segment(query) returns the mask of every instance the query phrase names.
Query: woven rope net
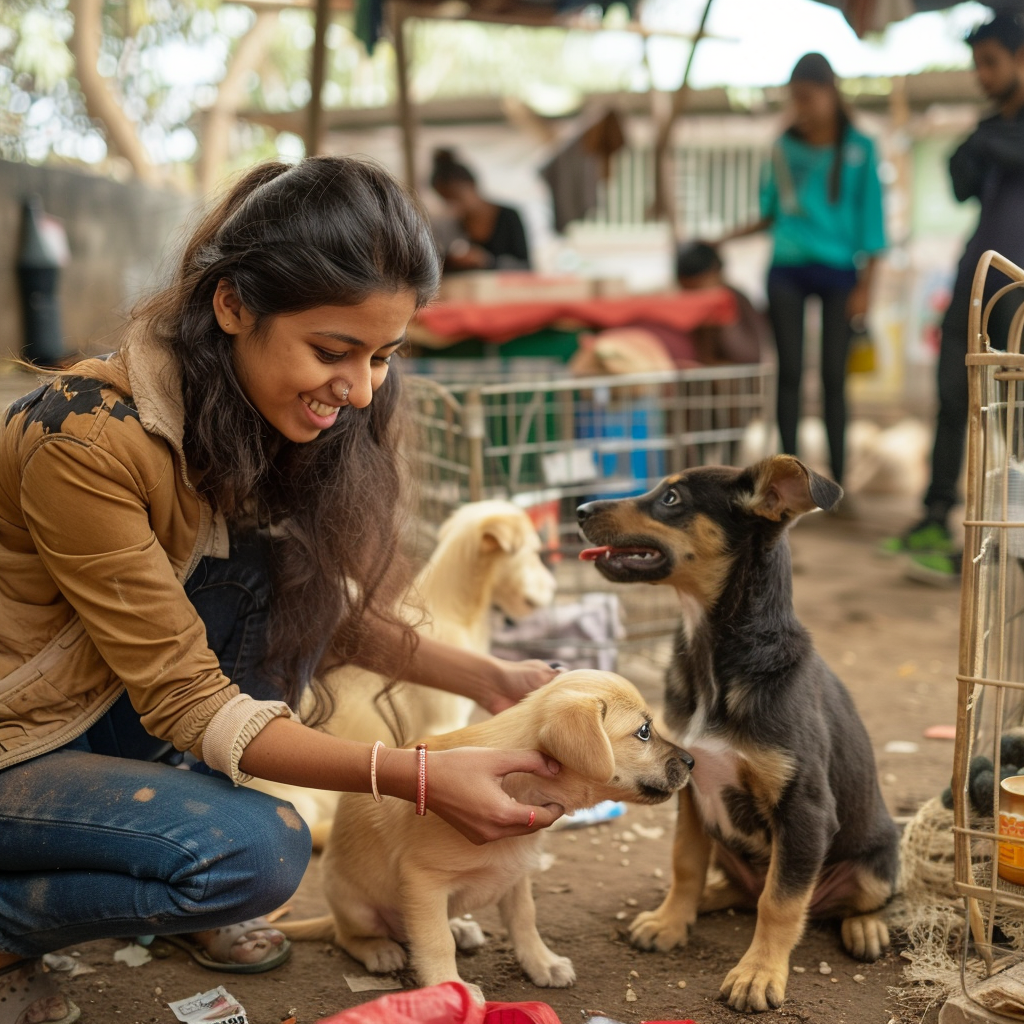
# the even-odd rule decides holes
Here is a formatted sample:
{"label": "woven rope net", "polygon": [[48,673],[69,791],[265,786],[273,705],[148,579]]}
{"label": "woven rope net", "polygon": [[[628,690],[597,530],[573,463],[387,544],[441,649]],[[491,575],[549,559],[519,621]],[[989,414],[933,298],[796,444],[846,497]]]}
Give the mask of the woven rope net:
{"label": "woven rope net", "polygon": [[[964,903],[954,886],[953,814],[936,797],[924,804],[906,827],[901,842],[901,875],[898,895],[886,914],[891,928],[902,935],[905,947],[901,954],[905,961],[902,986],[892,990],[896,1024],[917,1024],[929,1009],[961,989],[961,958],[965,929]],[[1007,950],[1024,950],[1024,911],[997,904],[994,924],[1005,937]],[[977,884],[987,885],[990,879],[991,843],[979,839],[972,848],[972,861]],[[985,975],[979,958],[968,958],[968,969],[979,978]],[[992,818],[978,818],[971,826],[983,830],[992,830]],[[999,886],[1024,893],[1024,888],[1004,886]]]}

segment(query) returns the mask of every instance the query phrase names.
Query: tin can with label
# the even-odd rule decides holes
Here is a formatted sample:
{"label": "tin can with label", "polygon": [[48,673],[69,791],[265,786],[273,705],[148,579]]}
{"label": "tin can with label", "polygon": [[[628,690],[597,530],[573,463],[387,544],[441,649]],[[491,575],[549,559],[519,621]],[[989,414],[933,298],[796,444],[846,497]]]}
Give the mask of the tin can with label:
{"label": "tin can with label", "polygon": [[[1000,796],[998,830],[999,836],[1009,836],[1024,840],[1024,776],[1012,776],[1002,780],[1000,787]],[[1018,885],[1024,885],[1024,846],[1012,843],[998,843],[998,875],[1005,880]]]}

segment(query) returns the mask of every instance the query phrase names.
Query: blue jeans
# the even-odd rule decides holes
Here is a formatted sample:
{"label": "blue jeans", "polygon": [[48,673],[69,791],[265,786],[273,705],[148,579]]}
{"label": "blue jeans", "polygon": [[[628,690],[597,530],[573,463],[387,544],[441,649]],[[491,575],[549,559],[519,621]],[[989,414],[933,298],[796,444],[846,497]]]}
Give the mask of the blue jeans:
{"label": "blue jeans", "polygon": [[[250,789],[236,787],[220,773],[174,767],[182,755],[146,734],[124,695],[96,725],[65,747],[0,772],[0,950],[30,957],[92,939],[192,932],[224,926],[268,912],[293,895],[312,852],[309,832],[289,804]],[[251,537],[233,539],[230,559],[202,559],[185,590],[206,625],[208,640],[228,678],[259,699],[277,696],[259,672],[270,593],[266,543]]]}

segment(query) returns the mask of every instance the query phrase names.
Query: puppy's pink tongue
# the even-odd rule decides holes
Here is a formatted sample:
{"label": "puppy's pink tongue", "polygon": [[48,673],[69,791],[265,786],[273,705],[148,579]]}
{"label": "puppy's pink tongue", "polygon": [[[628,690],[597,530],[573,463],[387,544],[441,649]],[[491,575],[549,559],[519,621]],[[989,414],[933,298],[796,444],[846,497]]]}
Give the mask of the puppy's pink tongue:
{"label": "puppy's pink tongue", "polygon": [[610,546],[603,546],[585,549],[579,553],[579,560],[596,561],[604,554],[614,549]]}

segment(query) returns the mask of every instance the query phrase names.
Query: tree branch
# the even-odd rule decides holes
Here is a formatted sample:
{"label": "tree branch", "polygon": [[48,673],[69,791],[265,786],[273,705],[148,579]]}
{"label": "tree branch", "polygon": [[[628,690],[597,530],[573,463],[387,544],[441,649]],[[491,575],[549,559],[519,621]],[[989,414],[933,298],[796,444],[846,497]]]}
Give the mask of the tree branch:
{"label": "tree branch", "polygon": [[150,184],[160,184],[161,174],[148,158],[134,124],[128,117],[98,71],[98,63],[102,33],[102,0],[70,0],[70,9],[74,17],[74,29],[71,41],[71,49],[76,61],[76,73],[90,116],[102,123],[108,138],[118,153],[128,160],[138,178]]}
{"label": "tree branch", "polygon": [[196,173],[199,190],[204,195],[215,188],[228,158],[230,134],[238,112],[247,97],[246,79],[251,71],[256,70],[263,58],[278,22],[278,10],[258,10],[253,26],[239,41],[229,62],[226,73],[219,85],[214,103],[203,113],[199,155]]}

